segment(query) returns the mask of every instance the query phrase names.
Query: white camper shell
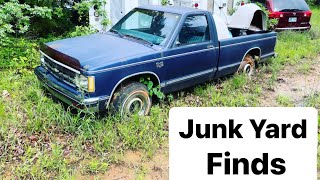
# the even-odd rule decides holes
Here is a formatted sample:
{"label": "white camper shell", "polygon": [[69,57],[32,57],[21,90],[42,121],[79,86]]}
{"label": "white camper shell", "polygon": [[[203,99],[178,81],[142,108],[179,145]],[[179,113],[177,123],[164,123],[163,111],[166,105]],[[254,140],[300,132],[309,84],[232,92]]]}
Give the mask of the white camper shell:
{"label": "white camper shell", "polygon": [[254,31],[263,31],[267,30],[267,15],[262,11],[260,7],[255,4],[250,3],[239,7],[238,6],[238,10],[230,17],[230,22],[228,26],[229,28],[238,29],[244,29]]}
{"label": "white camper shell", "polygon": [[214,15],[213,16],[217,31],[218,39],[220,40],[248,34],[260,31],[266,31],[267,29],[267,16],[261,9],[261,8],[254,4],[246,4],[248,5],[240,6],[238,9],[230,18],[230,24],[227,25],[224,21],[220,16]]}

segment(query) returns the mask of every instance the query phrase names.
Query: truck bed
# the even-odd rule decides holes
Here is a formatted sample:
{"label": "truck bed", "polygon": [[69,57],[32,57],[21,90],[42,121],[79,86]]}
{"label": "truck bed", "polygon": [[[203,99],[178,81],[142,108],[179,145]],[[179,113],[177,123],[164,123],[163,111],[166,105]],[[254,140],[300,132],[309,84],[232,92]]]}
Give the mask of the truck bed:
{"label": "truck bed", "polygon": [[237,71],[241,62],[246,54],[251,50],[256,49],[260,49],[260,59],[263,60],[269,57],[274,56],[274,49],[277,37],[275,32],[269,32],[267,33],[261,33],[235,37],[230,39],[224,39],[219,41],[220,52],[220,56],[218,64],[218,69],[216,77],[220,77],[226,75],[231,74]]}

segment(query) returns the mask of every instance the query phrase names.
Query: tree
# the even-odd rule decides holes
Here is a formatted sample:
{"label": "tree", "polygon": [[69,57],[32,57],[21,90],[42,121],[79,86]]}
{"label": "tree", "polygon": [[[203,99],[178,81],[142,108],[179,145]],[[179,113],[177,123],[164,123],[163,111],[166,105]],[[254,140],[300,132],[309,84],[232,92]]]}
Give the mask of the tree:
{"label": "tree", "polygon": [[4,37],[8,34],[14,34],[17,36],[18,34],[22,34],[27,32],[30,26],[30,20],[34,17],[39,17],[44,18],[51,19],[52,15],[52,10],[46,7],[31,6],[27,4],[21,4],[16,0],[10,0],[9,2],[3,3],[0,6],[0,37]]}

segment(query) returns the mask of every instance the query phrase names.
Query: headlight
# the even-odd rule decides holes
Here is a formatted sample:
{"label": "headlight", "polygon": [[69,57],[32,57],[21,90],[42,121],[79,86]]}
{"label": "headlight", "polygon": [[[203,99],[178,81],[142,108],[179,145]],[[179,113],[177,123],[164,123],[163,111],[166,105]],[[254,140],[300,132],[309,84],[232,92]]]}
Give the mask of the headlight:
{"label": "headlight", "polygon": [[76,86],[78,87],[82,90],[89,92],[95,92],[95,77],[93,76],[88,76],[88,77],[81,75],[77,75],[75,81]]}

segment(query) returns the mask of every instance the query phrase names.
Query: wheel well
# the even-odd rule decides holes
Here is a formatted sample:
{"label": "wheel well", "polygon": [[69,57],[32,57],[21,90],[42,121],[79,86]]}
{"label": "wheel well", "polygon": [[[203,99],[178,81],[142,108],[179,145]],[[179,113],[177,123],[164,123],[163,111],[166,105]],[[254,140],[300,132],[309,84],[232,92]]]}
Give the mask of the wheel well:
{"label": "wheel well", "polygon": [[149,73],[145,73],[143,74],[138,74],[127,78],[123,80],[118,84],[117,85],[117,86],[114,91],[112,95],[113,97],[114,93],[115,93],[120,89],[125,86],[131,83],[132,82],[140,82],[140,78],[144,77],[145,78],[150,77],[150,80],[153,82],[154,86],[155,87],[159,85],[160,85],[160,81],[158,77],[154,74]]}
{"label": "wheel well", "polygon": [[256,48],[255,49],[251,49],[247,54],[251,55],[254,60],[256,55],[257,57],[258,55],[259,59],[261,54],[260,49]]}

